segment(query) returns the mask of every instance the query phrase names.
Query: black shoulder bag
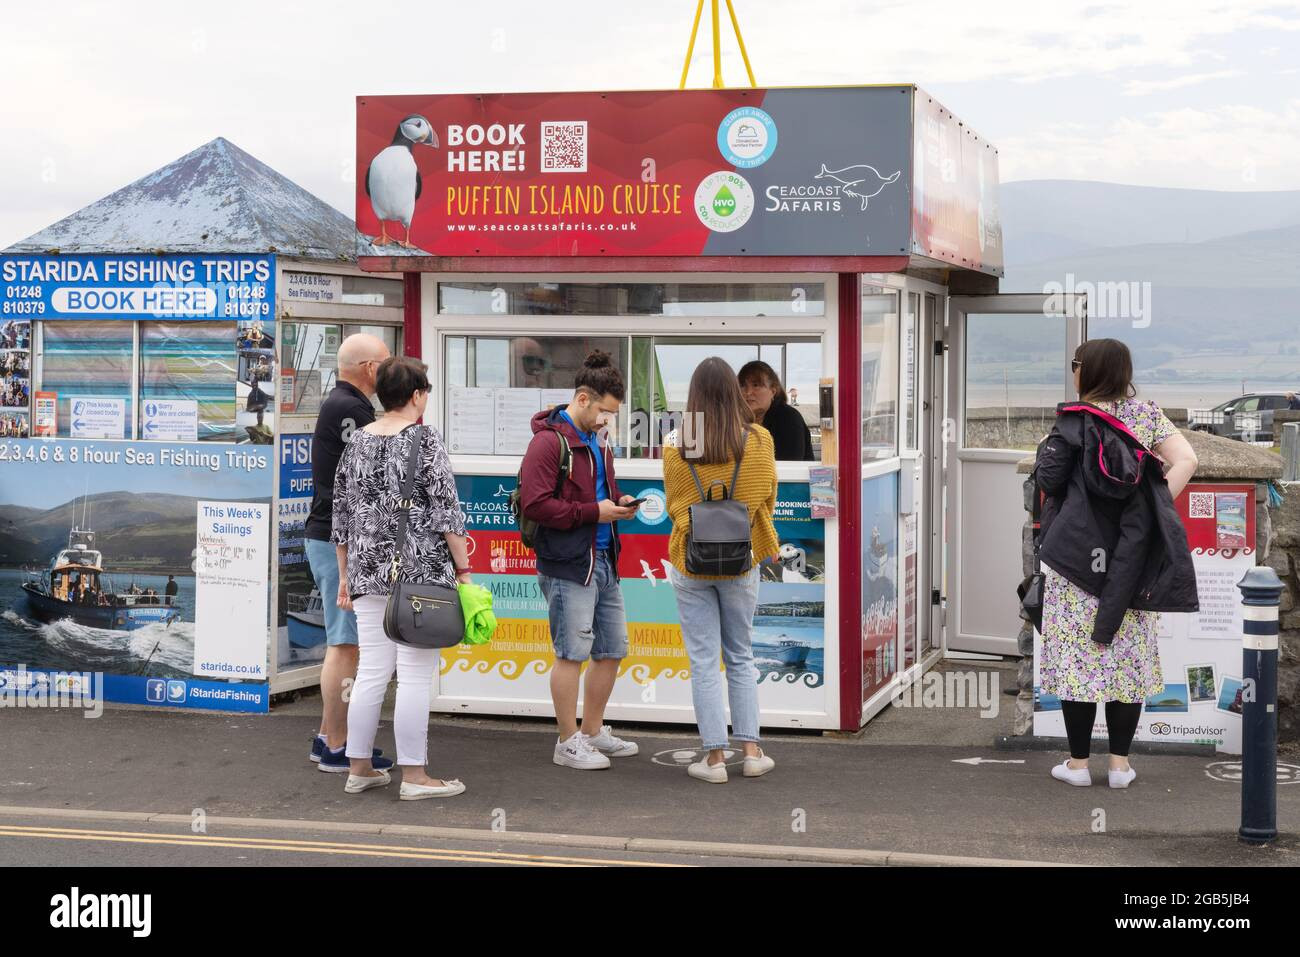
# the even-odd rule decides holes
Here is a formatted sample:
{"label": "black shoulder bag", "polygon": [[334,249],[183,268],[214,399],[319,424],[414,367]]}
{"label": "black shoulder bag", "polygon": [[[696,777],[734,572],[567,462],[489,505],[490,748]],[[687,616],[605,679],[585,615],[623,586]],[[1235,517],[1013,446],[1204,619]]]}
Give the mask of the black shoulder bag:
{"label": "black shoulder bag", "polygon": [[[713,482],[706,493],[693,463],[686,460],[702,501],[689,507],[690,527],[686,542],[686,571],[695,575],[725,576],[734,577],[747,572],[752,566],[751,532],[748,505],[733,498],[734,492],[749,431],[747,426],[742,433],[741,453],[737,458],[729,487],[718,481]],[[711,498],[714,486],[722,486],[722,497],[716,500]]]}
{"label": "black shoulder bag", "polygon": [[393,641],[423,648],[446,648],[460,643],[466,637],[464,616],[457,587],[404,581],[400,574],[416,472],[418,468],[423,437],[423,426],[415,426],[408,463],[408,472],[402,487],[395,553],[391,567],[392,588],[386,606],[383,622],[385,634]]}
{"label": "black shoulder bag", "polygon": [[1020,601],[1020,617],[1024,620],[1032,623],[1038,631],[1042,632],[1044,587],[1045,577],[1041,569],[1039,557],[1041,508],[1042,494],[1036,482],[1036,468],[1030,478],[1032,486],[1031,529],[1031,540],[1033,556],[1032,572],[1022,580],[1016,590]]}

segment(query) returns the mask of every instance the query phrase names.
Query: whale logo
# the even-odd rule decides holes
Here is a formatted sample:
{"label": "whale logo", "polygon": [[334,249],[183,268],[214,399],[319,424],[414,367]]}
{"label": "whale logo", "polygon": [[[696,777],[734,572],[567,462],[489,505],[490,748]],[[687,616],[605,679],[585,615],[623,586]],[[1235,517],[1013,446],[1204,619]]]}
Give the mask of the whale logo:
{"label": "whale logo", "polygon": [[901,171],[896,171],[887,177],[882,175],[875,167],[867,164],[859,164],[830,171],[823,162],[814,179],[830,178],[841,184],[845,194],[855,196],[861,199],[861,210],[865,211],[868,207],[869,199],[879,194],[886,186],[895,182],[900,178]]}

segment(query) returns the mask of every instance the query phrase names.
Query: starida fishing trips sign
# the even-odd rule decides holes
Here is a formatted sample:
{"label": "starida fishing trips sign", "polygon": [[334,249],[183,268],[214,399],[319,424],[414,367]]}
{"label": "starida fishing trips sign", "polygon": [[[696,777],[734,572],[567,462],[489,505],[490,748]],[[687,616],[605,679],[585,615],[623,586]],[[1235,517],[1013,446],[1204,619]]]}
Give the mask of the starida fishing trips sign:
{"label": "starida fishing trips sign", "polygon": [[912,249],[913,87],[898,87],[537,94],[368,96],[357,98],[357,254],[366,256],[905,255]]}

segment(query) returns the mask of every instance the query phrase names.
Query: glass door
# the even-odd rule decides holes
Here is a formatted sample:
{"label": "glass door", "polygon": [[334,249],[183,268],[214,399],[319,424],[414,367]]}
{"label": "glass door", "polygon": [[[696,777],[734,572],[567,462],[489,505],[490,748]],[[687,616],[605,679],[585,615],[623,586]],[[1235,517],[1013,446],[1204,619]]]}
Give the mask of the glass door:
{"label": "glass door", "polygon": [[1016,636],[1020,628],[1015,588],[1022,578],[1023,474],[1016,469],[1051,428],[1057,403],[1075,398],[1069,360],[1086,335],[1085,300],[1080,296],[1020,294],[951,298],[949,305],[949,392],[954,413],[945,488],[948,501],[947,648],[951,650],[1017,655]]}

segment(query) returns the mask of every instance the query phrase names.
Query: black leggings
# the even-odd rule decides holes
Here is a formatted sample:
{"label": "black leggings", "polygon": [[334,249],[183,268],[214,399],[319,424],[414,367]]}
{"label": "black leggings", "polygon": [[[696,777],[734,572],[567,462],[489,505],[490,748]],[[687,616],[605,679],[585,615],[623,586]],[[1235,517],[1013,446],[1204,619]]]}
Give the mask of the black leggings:
{"label": "black leggings", "polygon": [[[1138,726],[1143,703],[1124,703],[1116,701],[1109,701],[1104,704],[1109,737],[1109,753],[1114,756],[1127,757]],[[1082,760],[1089,757],[1092,732],[1097,707],[1095,703],[1062,700],[1061,705],[1072,758]]]}

